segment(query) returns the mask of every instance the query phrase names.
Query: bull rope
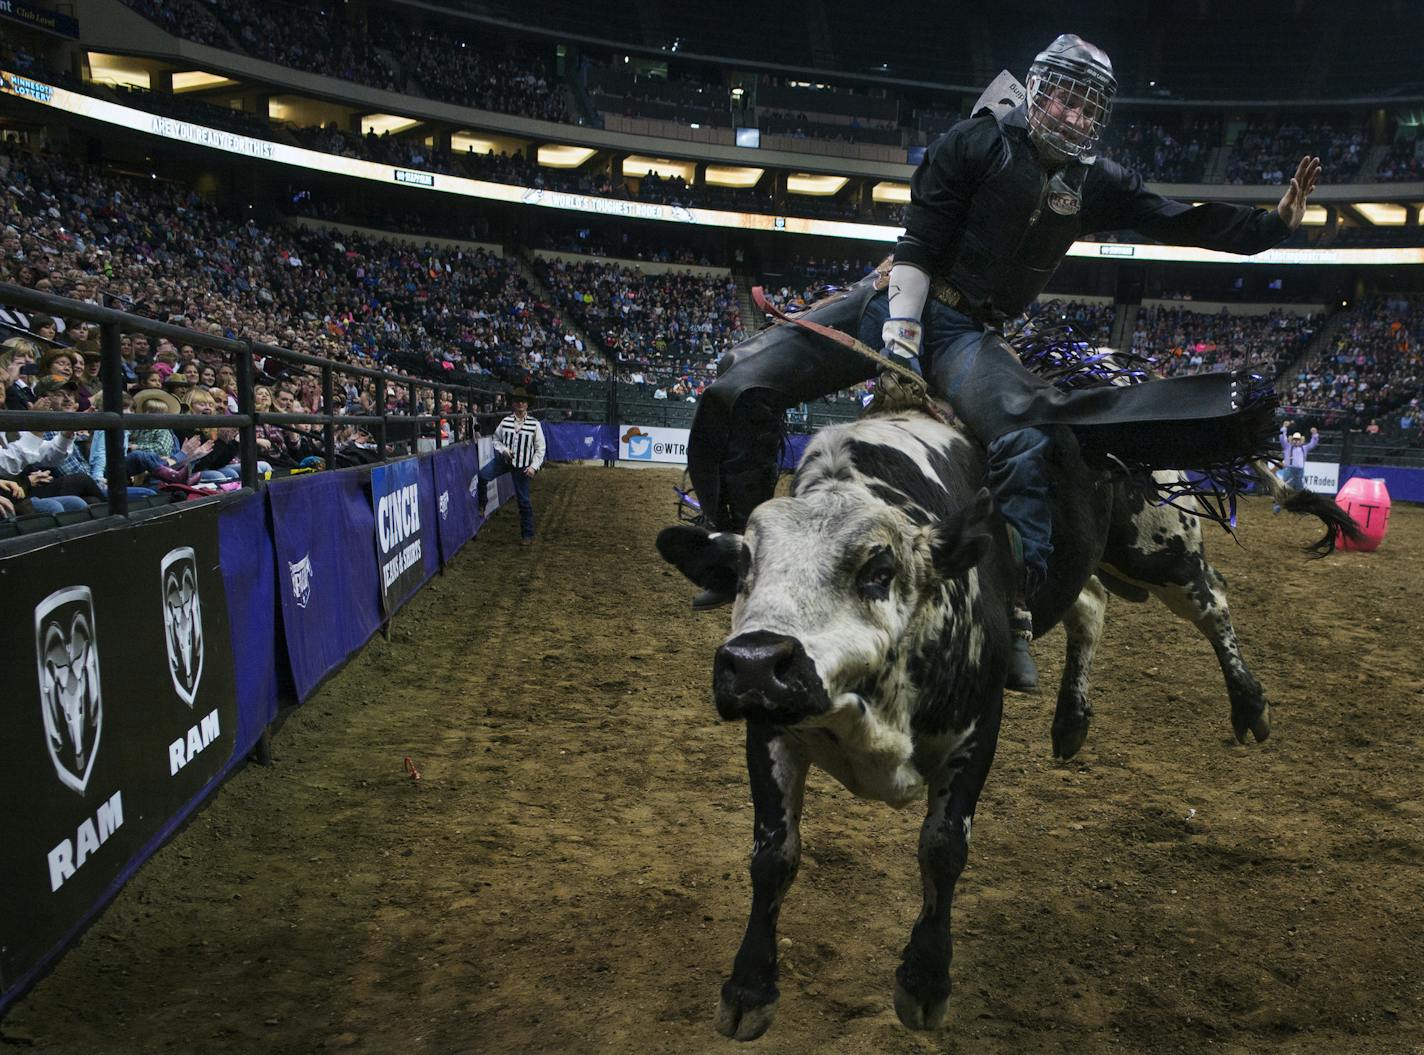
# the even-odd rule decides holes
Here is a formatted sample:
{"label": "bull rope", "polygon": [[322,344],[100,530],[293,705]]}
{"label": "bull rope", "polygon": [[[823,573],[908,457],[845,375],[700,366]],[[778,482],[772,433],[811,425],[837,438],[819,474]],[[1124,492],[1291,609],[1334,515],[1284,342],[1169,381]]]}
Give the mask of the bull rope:
{"label": "bull rope", "polygon": [[800,327],[849,349],[874,364],[879,372],[875,397],[867,413],[872,414],[908,409],[919,409],[941,423],[948,424],[948,418],[930,395],[927,383],[921,375],[875,350],[851,335],[824,325],[786,314],[766,298],[763,287],[758,285],[751,289],[753,303],[767,314],[782,322]]}

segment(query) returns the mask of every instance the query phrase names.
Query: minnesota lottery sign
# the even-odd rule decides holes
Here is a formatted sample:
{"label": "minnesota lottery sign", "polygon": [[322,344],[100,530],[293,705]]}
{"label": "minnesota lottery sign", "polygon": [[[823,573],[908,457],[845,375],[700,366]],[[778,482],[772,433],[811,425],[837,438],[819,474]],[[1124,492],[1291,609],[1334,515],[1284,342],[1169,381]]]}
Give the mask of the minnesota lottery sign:
{"label": "minnesota lottery sign", "polygon": [[429,526],[422,523],[419,462],[410,458],[398,462],[376,467],[372,474],[372,498],[374,510],[377,557],[384,612],[389,617],[424,581],[425,550],[433,538],[427,532]]}

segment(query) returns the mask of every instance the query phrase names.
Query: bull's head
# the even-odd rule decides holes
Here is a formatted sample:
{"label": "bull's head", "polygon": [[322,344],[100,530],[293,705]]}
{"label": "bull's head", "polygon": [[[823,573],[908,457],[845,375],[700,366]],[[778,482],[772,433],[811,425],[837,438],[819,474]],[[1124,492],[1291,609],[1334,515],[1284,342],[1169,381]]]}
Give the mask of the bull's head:
{"label": "bull's head", "polygon": [[837,711],[855,715],[894,706],[912,672],[918,644],[943,632],[976,588],[969,573],[991,548],[989,493],[983,490],[953,516],[929,523],[917,522],[895,505],[871,499],[858,489],[848,493],[821,491],[763,502],[751,516],[745,535],[716,533],[685,525],[666,528],[656,541],[661,555],[700,587],[736,588],[731,635],[715,653],[714,696],[721,717],[786,725],[831,722]]}

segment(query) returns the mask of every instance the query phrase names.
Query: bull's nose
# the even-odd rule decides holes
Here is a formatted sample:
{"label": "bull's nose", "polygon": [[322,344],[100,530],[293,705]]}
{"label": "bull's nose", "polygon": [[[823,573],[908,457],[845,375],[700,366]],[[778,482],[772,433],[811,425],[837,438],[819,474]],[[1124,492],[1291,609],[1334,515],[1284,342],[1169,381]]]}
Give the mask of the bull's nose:
{"label": "bull's nose", "polygon": [[803,689],[797,674],[805,654],[799,641],[795,638],[766,631],[755,631],[729,640],[717,650],[714,663],[714,685],[719,702],[732,698],[740,699],[756,693],[767,703],[783,703]]}

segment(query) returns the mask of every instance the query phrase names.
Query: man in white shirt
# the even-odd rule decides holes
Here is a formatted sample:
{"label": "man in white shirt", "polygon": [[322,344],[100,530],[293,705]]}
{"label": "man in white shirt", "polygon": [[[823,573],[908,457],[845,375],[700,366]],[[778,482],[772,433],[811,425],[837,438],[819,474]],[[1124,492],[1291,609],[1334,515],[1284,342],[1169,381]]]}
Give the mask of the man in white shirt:
{"label": "man in white shirt", "polygon": [[546,451],[546,442],[540,422],[528,414],[529,398],[524,388],[515,388],[510,396],[513,412],[505,417],[496,428],[494,436],[495,457],[478,471],[477,502],[479,513],[483,518],[487,505],[486,488],[488,482],[507,472],[511,473],[520,515],[521,545],[531,545],[534,537],[534,522],[530,492],[531,479],[543,463]]}

